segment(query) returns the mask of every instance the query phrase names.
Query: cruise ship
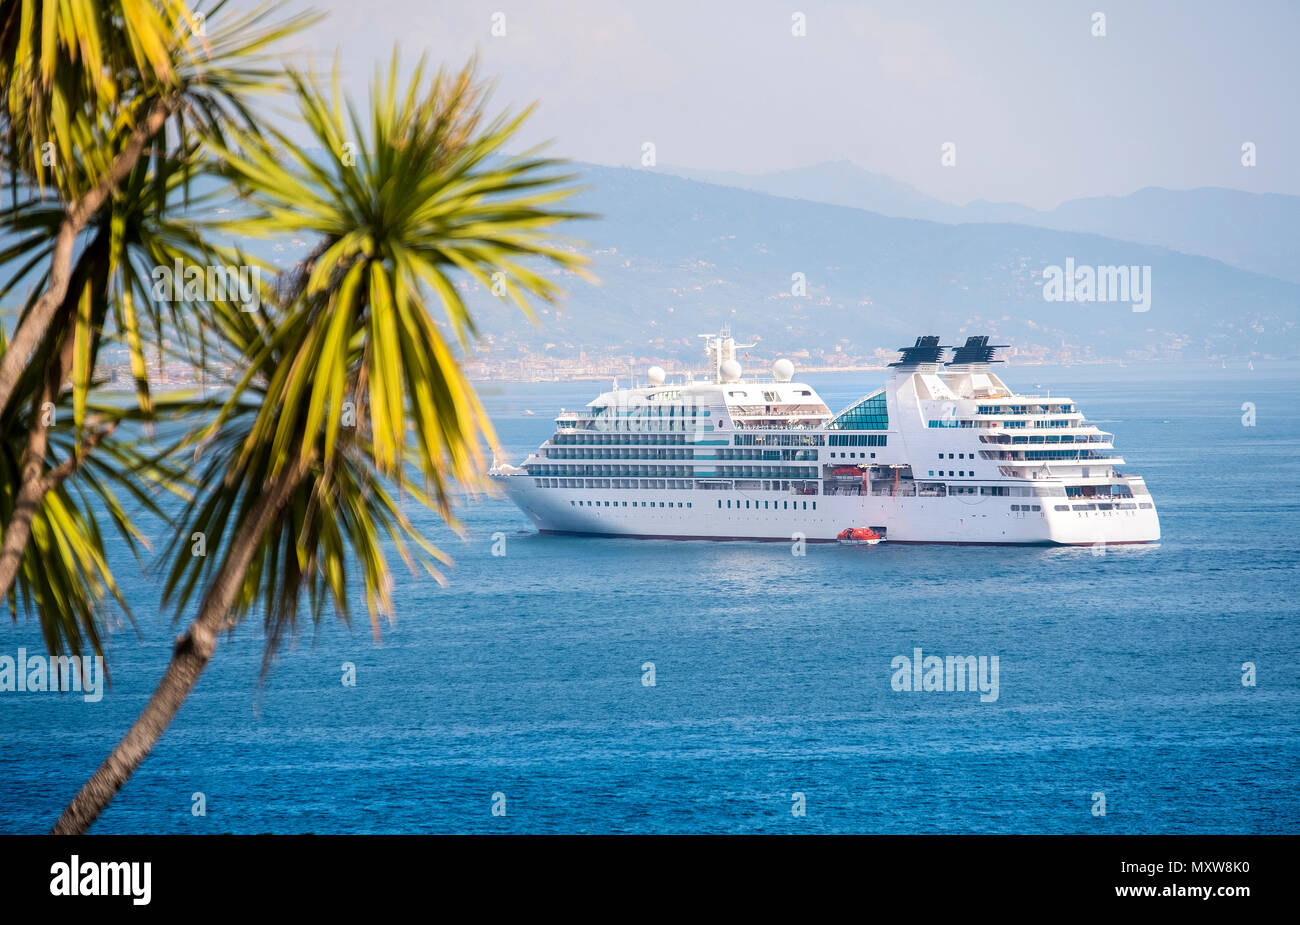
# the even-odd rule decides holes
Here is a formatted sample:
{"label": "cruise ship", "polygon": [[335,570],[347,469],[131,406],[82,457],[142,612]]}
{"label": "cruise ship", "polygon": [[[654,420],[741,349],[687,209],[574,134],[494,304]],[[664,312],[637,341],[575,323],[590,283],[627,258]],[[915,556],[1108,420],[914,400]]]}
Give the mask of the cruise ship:
{"label": "cruise ship", "polygon": [[658,366],[647,370],[645,387],[612,388],[580,410],[559,413],[553,435],[518,466],[495,461],[490,476],[543,533],[679,539],[833,541],[846,530],[867,527],[889,543],[1084,545],[1150,543],[1161,538],[1157,510],[1142,477],[1119,470],[1125,463],[1114,448],[1113,436],[1089,423],[1070,398],[1016,393],[995,370],[997,348],[986,336],[969,337],[961,347],[942,346],[938,336],[924,336],[902,349],[884,385],[834,415],[811,386],[793,381],[794,365],[781,358],[764,377],[747,377],[736,357],[736,340],[725,330],[705,338],[708,377],[683,376],[672,382]]}

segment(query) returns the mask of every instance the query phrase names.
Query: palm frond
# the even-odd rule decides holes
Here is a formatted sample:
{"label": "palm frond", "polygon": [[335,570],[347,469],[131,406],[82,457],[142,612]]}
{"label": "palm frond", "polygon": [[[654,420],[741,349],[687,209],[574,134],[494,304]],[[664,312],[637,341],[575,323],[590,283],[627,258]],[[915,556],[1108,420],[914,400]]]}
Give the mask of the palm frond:
{"label": "palm frond", "polygon": [[[95,433],[95,452],[78,459],[86,443],[67,422],[73,421],[72,396],[68,393],[52,408],[33,407],[32,397],[39,390],[38,376],[27,376],[13,410],[5,413],[17,419],[4,432],[14,435],[0,443],[0,524],[10,523],[21,478],[21,464],[30,415],[50,413],[53,420],[45,469],[50,473],[69,471],[46,492],[32,521],[31,535],[6,604],[15,620],[20,610],[39,622],[47,648],[53,654],[100,653],[113,606],[130,621],[131,611],[109,566],[103,520],[143,565],[149,542],[138,523],[141,517],[167,519],[158,499],[164,490],[184,498],[187,474],[153,452],[140,432],[141,414],[134,407],[90,402],[86,407],[87,420]],[[0,352],[6,347],[0,330]]]}
{"label": "palm frond", "polygon": [[272,23],[270,4],[241,13],[227,11],[225,0],[206,7],[177,0],[6,0],[0,4],[0,127],[4,153],[15,192],[21,179],[30,179],[39,190],[52,185],[64,202],[73,201],[98,184],[136,125],[158,100],[168,101],[175,138],[190,138],[187,120],[199,131],[221,136],[232,120],[252,130],[257,126],[249,95],[282,86],[282,63],[272,55],[272,46],[316,20],[314,15],[302,14]]}
{"label": "palm frond", "polygon": [[509,277],[512,298],[525,309],[530,298],[555,301],[561,290],[542,270],[583,276],[585,261],[577,248],[557,245],[553,227],[584,215],[557,205],[576,188],[562,161],[502,153],[523,116],[484,117],[485,88],[473,80],[472,67],[427,78],[421,63],[408,92],[399,92],[395,63],[373,89],[367,119],[334,88],[326,92],[301,73],[293,77],[311,143],[302,147],[274,129],[213,145],[250,204],[249,213],[226,223],[227,233],[265,236],[306,234],[316,241],[310,257],[280,280],[278,302],[257,315],[225,307],[216,326],[245,360],[243,375],[209,425],[189,435],[176,452],[202,451],[199,487],[174,544],[165,594],[179,611],[219,568],[220,557],[202,561],[185,554],[184,544],[196,532],[223,555],[267,488],[302,461],[309,470],[260,542],[246,574],[236,619],[260,603],[268,629],[268,658],[294,623],[304,590],[316,620],[327,603],[349,620],[348,583],[358,571],[372,626],[391,608],[388,546],[413,569],[438,577],[446,558],[416,527],[404,511],[407,502],[429,507],[454,526],[453,494],[483,486],[485,445],[495,442],[490,422],[459,366],[458,348],[472,342],[476,328],[461,289],[469,280],[490,285],[495,273]]}

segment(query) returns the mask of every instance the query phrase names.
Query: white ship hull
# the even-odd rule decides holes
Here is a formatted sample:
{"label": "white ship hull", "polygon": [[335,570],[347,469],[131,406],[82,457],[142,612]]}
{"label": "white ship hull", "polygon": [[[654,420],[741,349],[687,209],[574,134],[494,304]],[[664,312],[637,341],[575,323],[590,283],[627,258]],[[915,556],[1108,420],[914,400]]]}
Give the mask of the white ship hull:
{"label": "white ship hull", "polygon": [[[541,532],[670,539],[794,541],[800,533],[809,542],[831,542],[845,527],[868,526],[880,533],[888,543],[928,543],[994,545],[1112,545],[1157,542],[1161,537],[1156,509],[1012,512],[1013,498],[951,497],[936,498],[821,495],[813,498],[772,491],[740,491],[656,490],[637,493],[622,489],[588,489],[536,488],[527,475],[497,477],[498,483]],[[797,511],[781,506],[799,504]]]}

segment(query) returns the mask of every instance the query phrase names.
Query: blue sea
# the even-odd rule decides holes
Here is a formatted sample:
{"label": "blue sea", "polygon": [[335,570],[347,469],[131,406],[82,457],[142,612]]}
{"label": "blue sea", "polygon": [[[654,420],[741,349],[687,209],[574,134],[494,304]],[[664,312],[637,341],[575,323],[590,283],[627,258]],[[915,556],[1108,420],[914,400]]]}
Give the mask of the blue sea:
{"label": "blue sea", "polygon": [[[509,502],[490,498],[465,503],[463,540],[428,519],[430,532],[455,559],[446,587],[398,571],[396,620],[376,643],[367,624],[306,626],[259,686],[263,634],[255,618],[222,642],[211,665],[162,741],[93,829],[99,833],[1300,833],[1300,643],[1296,535],[1300,498],[1300,368],[1214,366],[1009,368],[1012,384],[1074,398],[1093,422],[1114,433],[1129,470],[1145,475],[1160,510],[1164,539],[1158,546],[1109,549],[812,545],[798,558],[787,544],[683,542],[540,536]],[[177,627],[157,607],[157,579],[124,554],[115,564],[139,623],[115,630],[107,652],[114,685],[98,704],[74,694],[0,693],[0,832],[44,832],[136,716],[163,671]],[[549,435],[553,411],[583,405],[606,383],[485,386],[481,393],[515,462]],[[984,703],[976,692],[896,692],[891,661],[919,647],[925,654],[999,656],[999,699]],[[804,376],[837,408],[877,387],[883,373]],[[36,624],[0,622],[0,655],[42,649]],[[1255,405],[1256,426],[1242,425],[1245,402]],[[355,686],[343,685],[344,663],[355,665]],[[1243,664],[1255,665],[1255,685],[1243,685]]]}

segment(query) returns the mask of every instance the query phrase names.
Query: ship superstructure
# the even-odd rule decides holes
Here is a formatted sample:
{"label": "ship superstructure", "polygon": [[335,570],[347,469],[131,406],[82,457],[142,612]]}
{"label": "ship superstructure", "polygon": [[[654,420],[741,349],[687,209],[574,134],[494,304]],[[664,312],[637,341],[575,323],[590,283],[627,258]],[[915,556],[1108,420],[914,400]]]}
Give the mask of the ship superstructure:
{"label": "ship superstructure", "polygon": [[658,367],[648,370],[649,385],[605,391],[580,411],[559,414],[554,435],[518,466],[496,464],[491,475],[542,532],[692,539],[834,540],[846,528],[869,527],[889,542],[1088,545],[1156,542],[1161,537],[1157,512],[1142,477],[1124,472],[1111,435],[1088,423],[1070,398],[1017,394],[995,372],[997,345],[975,336],[954,350],[930,335],[903,349],[885,384],[834,415],[811,386],[793,381],[794,365],[779,359],[767,378],[744,377],[734,340],[726,330],[706,337],[707,376],[670,382]]}

